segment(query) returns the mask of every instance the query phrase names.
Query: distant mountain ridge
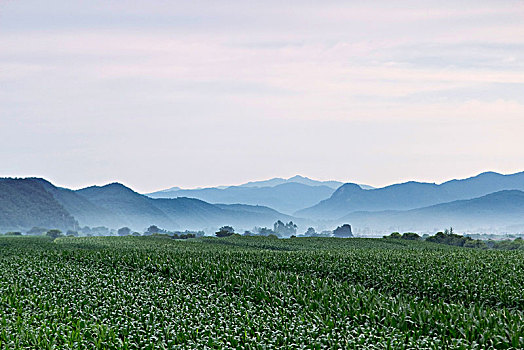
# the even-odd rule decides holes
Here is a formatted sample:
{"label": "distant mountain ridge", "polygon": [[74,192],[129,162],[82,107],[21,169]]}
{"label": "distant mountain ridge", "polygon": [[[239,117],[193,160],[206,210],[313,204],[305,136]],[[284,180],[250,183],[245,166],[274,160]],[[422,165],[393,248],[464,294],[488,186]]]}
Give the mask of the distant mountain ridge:
{"label": "distant mountain ridge", "polygon": [[[224,186],[189,189],[183,189],[179,187],[175,187],[147,194],[150,198],[167,198],[188,197],[200,199],[214,204],[218,203],[235,204],[240,203],[244,204],[268,206],[280,212],[290,214],[300,209],[314,205],[320,201],[329,197],[337,189],[344,183],[337,181],[319,181],[298,175],[286,179],[284,178],[274,178],[267,180],[249,182],[236,186]],[[358,185],[364,189],[372,189],[373,187],[366,185]]]}
{"label": "distant mountain ridge", "polygon": [[[215,204],[199,199],[182,196],[180,191],[176,198],[152,198],[138,193],[119,183],[88,187],[77,191],[55,186],[45,179],[35,178],[16,179],[10,178],[0,178],[0,231],[23,231],[35,226],[65,230],[77,229],[81,226],[104,226],[115,229],[125,226],[140,232],[152,224],[170,230],[213,230],[223,225],[232,225],[239,230],[260,226],[271,227],[276,220],[299,223],[299,233],[311,225],[320,230],[329,229],[343,223],[350,223],[356,231],[385,232],[392,230],[433,231],[449,225],[460,229],[479,232],[501,231],[507,229],[524,231],[524,172],[509,175],[487,172],[465,179],[448,181],[441,184],[415,182],[411,181],[375,189],[363,190],[360,185],[347,183],[334,190],[326,186],[312,186],[293,182],[263,187],[234,187],[225,192],[219,189],[201,189],[209,195],[217,195]],[[243,197],[247,202],[250,194],[255,203],[262,199],[292,206],[300,202],[304,203],[329,193],[328,198],[306,209],[298,210],[294,216],[285,214],[266,205],[254,205],[254,203],[220,202],[219,199],[228,199],[223,193],[232,194],[230,201]],[[285,204],[288,197],[297,201]]]}
{"label": "distant mountain ridge", "polygon": [[154,224],[161,227],[172,228],[177,226],[176,222],[161,210],[152,204],[149,198],[137,193],[129,188],[119,183],[113,183],[103,186],[93,186],[75,191],[81,196],[100,208],[112,213],[115,219],[120,225],[134,228],[135,230],[142,229],[146,226]]}
{"label": "distant mountain ridge", "polygon": [[96,205],[110,210],[118,216],[130,226],[137,227],[146,227],[153,224],[169,229],[198,229],[231,225],[247,228],[251,228],[256,225],[270,225],[277,220],[292,220],[292,217],[268,208],[264,213],[245,209],[249,206],[239,207],[216,205],[194,198],[181,197],[172,199],[165,198],[153,199],[138,193],[118,183],[101,186],[94,186],[76,191]]}
{"label": "distant mountain ridge", "polygon": [[460,232],[498,232],[516,227],[524,228],[524,192],[519,190],[504,190],[473,199],[460,200],[404,211],[356,212],[351,213],[339,219],[339,222],[349,222],[361,228],[372,228],[376,231],[390,232],[397,231],[404,232],[408,231],[417,232],[435,232],[447,227],[453,227]]}
{"label": "distant mountain ridge", "polygon": [[71,215],[80,223],[87,225],[93,225],[93,224],[111,227],[117,226],[119,221],[116,215],[112,211],[94,204],[82,196],[76,191],[55,186],[47,180],[39,178],[33,178],[33,180],[41,184],[47,192],[49,192],[64,208]]}
{"label": "distant mountain ridge", "polygon": [[349,183],[343,185],[334,192],[331,197],[311,207],[297,211],[294,215],[316,219],[335,219],[356,211],[409,210],[457,200],[470,199],[504,190],[524,190],[524,172],[508,175],[504,175],[492,172],[487,172],[465,179],[448,181],[438,185],[433,183],[409,182],[364,191],[358,185]]}
{"label": "distant mountain ridge", "polygon": [[[175,186],[167,189],[161,190],[146,194],[147,196],[165,192],[183,190],[189,191],[193,190],[214,189],[226,189],[232,187],[273,187],[288,183],[297,183],[310,186],[326,186],[335,190],[339,187],[344,184],[344,182],[332,180],[324,181],[311,179],[300,175],[296,175],[289,178],[283,178],[277,177],[266,180],[252,181],[238,185],[234,185],[207,187],[201,187],[188,189]],[[375,187],[363,184],[358,185],[363,189],[372,189]]]}
{"label": "distant mountain ridge", "polygon": [[284,213],[291,213],[306,206],[313,205],[321,200],[329,197],[335,190],[327,186],[313,186],[292,182],[266,187],[247,187],[233,186],[225,189],[211,188],[188,190],[162,191],[147,195],[152,198],[166,198],[189,197],[203,200],[210,203],[233,204],[243,204],[267,206]]}
{"label": "distant mountain ridge", "polygon": [[239,229],[243,228],[250,229],[254,226],[270,226],[277,220],[296,220],[295,218],[265,207],[256,207],[245,205],[215,205],[196,199],[188,198],[166,199],[153,199],[140,194],[121,184],[114,183],[103,186],[93,186],[75,191],[55,186],[46,180],[35,178],[26,179],[0,179],[0,230],[27,230],[34,226],[49,228],[57,228],[62,230],[77,229],[81,226],[105,226],[115,229],[126,226],[140,232],[152,224],[167,229],[214,229],[223,225],[232,225]]}
{"label": "distant mountain ridge", "polygon": [[251,181],[240,185],[237,187],[272,187],[288,183],[297,183],[310,186],[326,186],[331,188],[336,189],[341,186],[344,182],[330,180],[328,181],[321,181],[315,180],[305,177],[298,175],[293,176],[287,179],[278,177],[267,180]]}

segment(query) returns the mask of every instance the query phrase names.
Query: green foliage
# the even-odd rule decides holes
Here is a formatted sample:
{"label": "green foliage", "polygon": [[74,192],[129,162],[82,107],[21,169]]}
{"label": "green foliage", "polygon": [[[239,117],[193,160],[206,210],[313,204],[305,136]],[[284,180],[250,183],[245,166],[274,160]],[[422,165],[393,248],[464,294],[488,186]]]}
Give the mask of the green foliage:
{"label": "green foliage", "polygon": [[205,232],[203,231],[192,231],[186,230],[184,231],[179,231],[169,232],[169,234],[173,236],[173,238],[185,239],[192,238],[201,237],[205,235]]}
{"label": "green foliage", "polygon": [[6,232],[5,235],[10,236],[21,236],[22,234],[21,232],[17,231],[8,231],[10,232]]}
{"label": "green foliage", "polygon": [[214,234],[218,237],[226,237],[230,236],[234,234],[234,228],[230,226],[223,226]]}
{"label": "green foliage", "polygon": [[275,239],[260,236],[248,237],[234,235],[226,238],[205,237],[182,241],[157,237],[65,237],[54,240],[44,237],[0,237],[0,348],[41,349],[151,349],[224,348],[267,349],[281,348],[406,349],[518,349],[524,347],[524,251],[468,249],[419,241],[396,239],[369,239],[309,238]]}
{"label": "green foliage", "polygon": [[465,241],[463,247],[468,248],[478,248],[483,249],[487,248],[487,246],[485,242],[480,240],[476,240],[470,239]]}
{"label": "green foliage", "polygon": [[62,237],[62,231],[57,229],[52,229],[48,231],[47,230],[46,236],[54,239],[60,237]]}
{"label": "green foliage", "polygon": [[410,232],[406,232],[402,234],[401,239],[412,240],[419,240],[420,238],[420,236],[416,233]]}
{"label": "green foliage", "polygon": [[144,235],[151,235],[161,233],[165,233],[164,230],[160,229],[159,227],[155,225],[150,225],[144,233]]}
{"label": "green foliage", "polygon": [[60,202],[50,193],[46,190],[39,179],[20,179],[2,178],[0,181],[0,228],[16,230],[26,229],[33,226],[46,227],[55,227],[63,229],[72,229],[77,226],[77,222],[70,213],[66,211]]}
{"label": "green foliage", "polygon": [[343,225],[336,228],[333,232],[334,237],[346,238],[353,237],[351,226],[352,225],[347,224],[343,224]]}
{"label": "green foliage", "polygon": [[304,236],[309,237],[313,237],[317,235],[317,234],[316,230],[312,227],[309,227],[304,234]]}
{"label": "green foliage", "polygon": [[394,232],[392,233],[388,236],[384,236],[384,238],[401,239],[402,237],[402,235],[398,232]]}
{"label": "green foliage", "polygon": [[490,245],[493,249],[506,250],[524,250],[524,241],[522,238],[518,238],[514,240],[490,241]]}
{"label": "green foliage", "polygon": [[183,233],[181,234],[175,234],[171,237],[174,239],[184,239],[195,238],[196,236],[196,234],[194,233]]}
{"label": "green foliage", "polygon": [[126,236],[131,234],[131,229],[128,227],[123,227],[119,229],[118,228],[117,234],[120,236]]}
{"label": "green foliage", "polygon": [[268,236],[275,233],[272,229],[265,227],[255,227],[255,231],[257,235],[264,236]]}
{"label": "green foliage", "polygon": [[438,232],[433,236],[426,237],[426,241],[436,243],[454,246],[467,247],[483,247],[484,245],[482,241],[474,241],[472,238],[459,235],[453,233],[452,227],[449,231],[447,228],[444,232]]}
{"label": "green foliage", "polygon": [[278,221],[274,223],[274,227],[273,232],[274,230],[274,235],[287,236],[293,235],[296,234],[297,229],[297,225],[295,224],[291,221],[285,225],[282,221],[278,220]]}

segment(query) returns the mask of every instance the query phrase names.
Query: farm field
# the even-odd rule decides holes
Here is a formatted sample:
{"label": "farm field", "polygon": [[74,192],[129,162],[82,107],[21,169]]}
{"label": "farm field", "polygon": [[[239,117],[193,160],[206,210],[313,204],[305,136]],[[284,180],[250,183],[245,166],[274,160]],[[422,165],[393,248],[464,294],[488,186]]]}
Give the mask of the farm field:
{"label": "farm field", "polygon": [[180,241],[162,237],[60,237],[54,241],[43,237],[0,237],[0,349],[113,349],[236,348],[259,349],[288,348],[451,349],[524,348],[524,251],[505,251],[459,248],[425,242],[378,239],[295,238],[283,239],[256,237],[203,238]]}

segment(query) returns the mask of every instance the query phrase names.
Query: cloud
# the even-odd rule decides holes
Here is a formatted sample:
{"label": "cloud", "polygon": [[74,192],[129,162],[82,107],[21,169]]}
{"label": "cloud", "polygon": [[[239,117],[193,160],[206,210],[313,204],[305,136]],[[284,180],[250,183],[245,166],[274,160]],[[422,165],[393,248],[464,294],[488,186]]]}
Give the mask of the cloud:
{"label": "cloud", "polygon": [[[352,174],[367,183],[366,175],[377,184],[389,181],[386,166],[393,166],[388,157],[407,164],[398,177],[410,178],[409,168],[423,164],[429,170],[419,176],[445,176],[435,167],[457,166],[457,159],[472,158],[458,165],[463,172],[496,165],[509,170],[510,158],[523,156],[515,130],[523,130],[524,97],[524,9],[520,1],[444,2],[374,2],[370,4],[343,1],[239,2],[135,2],[48,2],[44,8],[31,1],[2,3],[0,10],[0,106],[0,159],[11,173],[39,170],[64,182],[86,183],[110,179],[96,174],[99,168],[113,180],[126,180],[148,189],[178,185],[189,186],[231,182],[276,175],[292,175],[301,171],[306,175],[349,179]],[[210,168],[224,163],[231,171],[218,177]],[[443,133],[460,144],[460,152],[441,139]],[[179,167],[188,169],[173,179],[169,177]],[[62,167],[78,169],[67,175],[60,173]],[[137,167],[157,168],[162,176]],[[434,160],[435,165],[424,163],[423,154]],[[155,176],[155,184],[149,185],[147,176]],[[489,159],[482,165],[482,153]],[[275,159],[282,164],[276,170]],[[344,162],[353,163],[358,171]]]}

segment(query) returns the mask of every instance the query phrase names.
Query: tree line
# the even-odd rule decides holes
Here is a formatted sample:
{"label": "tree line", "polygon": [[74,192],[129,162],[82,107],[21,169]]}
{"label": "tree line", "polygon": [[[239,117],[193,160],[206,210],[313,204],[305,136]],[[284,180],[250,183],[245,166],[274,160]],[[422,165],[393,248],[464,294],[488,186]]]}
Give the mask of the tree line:
{"label": "tree line", "polygon": [[[242,234],[245,236],[273,236],[277,238],[282,237],[297,237],[297,233],[298,226],[291,221],[286,223],[279,220],[274,223],[273,229],[265,227],[254,227],[251,231],[247,230]],[[317,233],[313,227],[309,227],[304,234],[298,236],[309,237],[332,237],[330,236],[345,238],[353,237],[351,225],[347,224],[339,226],[333,231],[322,231],[321,233]],[[218,237],[228,237],[236,233],[233,227],[228,225],[229,226],[222,226],[214,235]]]}
{"label": "tree line", "polygon": [[461,235],[454,233],[452,226],[431,236],[426,234],[421,236],[413,232],[406,232],[402,234],[398,232],[394,232],[389,235],[382,237],[389,239],[419,240],[423,240],[429,242],[446,245],[469,248],[492,249],[509,250],[524,249],[524,241],[522,237],[518,237],[513,240],[509,239],[497,240],[490,239],[488,240],[474,239],[471,237]]}

